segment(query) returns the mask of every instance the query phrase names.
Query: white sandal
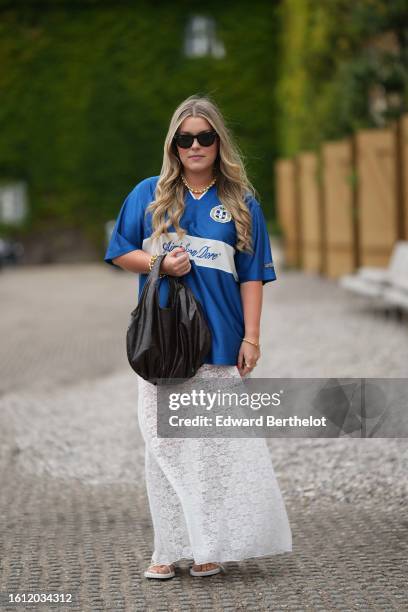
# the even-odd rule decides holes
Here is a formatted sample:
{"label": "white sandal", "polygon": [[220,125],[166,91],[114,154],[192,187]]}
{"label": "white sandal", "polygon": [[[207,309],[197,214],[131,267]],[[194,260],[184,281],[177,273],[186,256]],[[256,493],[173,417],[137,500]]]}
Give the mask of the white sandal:
{"label": "white sandal", "polygon": [[[150,565],[148,569],[144,572],[144,576],[147,578],[165,579],[172,578],[175,576],[175,568],[174,564],[163,564],[155,563]],[[150,567],[151,568],[156,566],[165,566],[169,568],[169,571],[166,573],[149,571]]]}
{"label": "white sandal", "polygon": [[[225,572],[224,568],[221,564],[217,563],[217,567],[213,569],[202,571],[197,571],[193,569],[193,566],[190,567],[190,575],[193,576],[207,576],[217,574],[221,572],[221,571]],[[193,565],[205,565],[203,564],[198,564],[194,563]]]}

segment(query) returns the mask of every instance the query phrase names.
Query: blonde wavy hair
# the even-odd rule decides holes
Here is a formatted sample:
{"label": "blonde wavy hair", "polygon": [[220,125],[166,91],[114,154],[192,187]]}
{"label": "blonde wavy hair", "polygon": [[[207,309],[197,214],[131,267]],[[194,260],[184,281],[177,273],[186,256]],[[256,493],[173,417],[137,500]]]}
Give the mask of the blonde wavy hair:
{"label": "blonde wavy hair", "polygon": [[185,208],[184,204],[186,188],[181,178],[183,167],[176,148],[173,138],[181,123],[188,117],[204,117],[218,134],[218,151],[217,158],[214,164],[214,175],[216,179],[217,194],[220,201],[231,214],[236,226],[237,238],[235,249],[242,251],[249,251],[252,255],[252,238],[251,217],[245,198],[249,195],[256,197],[257,193],[247,176],[243,161],[243,157],[233,139],[217,106],[208,96],[199,96],[193,95],[184,100],[176,109],[171,119],[167,135],[164,144],[164,151],[163,162],[155,193],[155,200],[150,203],[146,210],[146,214],[150,211],[152,215],[152,239],[159,238],[162,233],[168,236],[168,228],[173,225],[180,239],[188,232],[178,225]]}

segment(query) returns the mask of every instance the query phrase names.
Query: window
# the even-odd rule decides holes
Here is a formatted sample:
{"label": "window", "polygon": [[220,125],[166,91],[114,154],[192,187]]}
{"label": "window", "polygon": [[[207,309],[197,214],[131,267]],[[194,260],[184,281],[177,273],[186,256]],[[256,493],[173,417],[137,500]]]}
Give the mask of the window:
{"label": "window", "polygon": [[225,49],[222,41],[218,40],[216,33],[216,25],[214,19],[206,16],[195,15],[190,18],[187,24],[186,29],[184,49],[185,55],[192,58],[197,57],[211,56],[218,59],[225,57]]}

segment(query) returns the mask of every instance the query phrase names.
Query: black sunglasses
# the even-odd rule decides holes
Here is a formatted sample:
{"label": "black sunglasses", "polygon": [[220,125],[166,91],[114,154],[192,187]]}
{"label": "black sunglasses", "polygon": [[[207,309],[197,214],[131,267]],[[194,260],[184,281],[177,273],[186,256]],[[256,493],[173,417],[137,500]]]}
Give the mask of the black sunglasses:
{"label": "black sunglasses", "polygon": [[182,148],[186,149],[190,148],[193,144],[195,138],[197,138],[198,143],[202,146],[207,147],[211,146],[214,143],[217,136],[217,131],[205,131],[194,135],[192,134],[184,134],[176,133],[173,139],[178,146]]}

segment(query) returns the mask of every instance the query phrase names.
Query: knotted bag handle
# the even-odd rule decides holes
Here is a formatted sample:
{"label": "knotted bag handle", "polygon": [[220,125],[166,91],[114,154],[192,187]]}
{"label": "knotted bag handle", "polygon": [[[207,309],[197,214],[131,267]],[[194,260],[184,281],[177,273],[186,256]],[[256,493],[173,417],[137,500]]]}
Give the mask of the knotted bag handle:
{"label": "knotted bag handle", "polygon": [[[140,300],[141,301],[145,294],[150,290],[156,292],[157,303],[159,303],[157,282],[159,278],[159,272],[161,263],[164,258],[167,254],[167,252],[157,257],[148,276],[141,295]],[[180,283],[179,278],[168,275],[167,274],[170,286],[169,299],[169,308],[173,308],[177,294],[177,291]]]}

